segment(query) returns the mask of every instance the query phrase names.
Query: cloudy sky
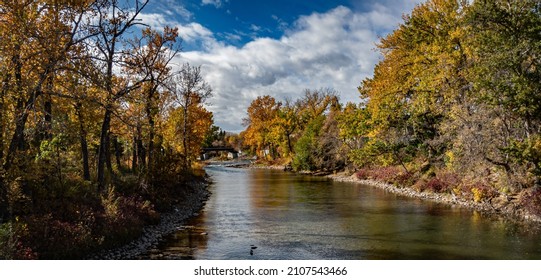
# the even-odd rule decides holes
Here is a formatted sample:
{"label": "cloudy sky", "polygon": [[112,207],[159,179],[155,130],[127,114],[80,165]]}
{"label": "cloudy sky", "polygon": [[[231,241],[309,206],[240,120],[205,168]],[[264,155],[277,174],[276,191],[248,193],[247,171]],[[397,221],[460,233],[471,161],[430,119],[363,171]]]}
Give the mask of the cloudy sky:
{"label": "cloudy sky", "polygon": [[158,29],[166,25],[179,27],[183,50],[175,61],[176,65],[188,62],[193,65],[201,65],[204,78],[213,87],[214,95],[206,105],[214,114],[215,123],[226,131],[237,132],[244,130],[242,119],[246,117],[246,110],[252,100],[261,95],[270,95],[280,100],[289,97],[294,100],[302,94],[304,89],[332,88],[338,91],[342,102],[360,102],[357,88],[363,79],[373,74],[373,69],[380,57],[374,46],[379,38],[395,29],[402,20],[402,15],[409,13],[420,0],[263,0],[164,0],[152,1],[141,16],[145,23]]}

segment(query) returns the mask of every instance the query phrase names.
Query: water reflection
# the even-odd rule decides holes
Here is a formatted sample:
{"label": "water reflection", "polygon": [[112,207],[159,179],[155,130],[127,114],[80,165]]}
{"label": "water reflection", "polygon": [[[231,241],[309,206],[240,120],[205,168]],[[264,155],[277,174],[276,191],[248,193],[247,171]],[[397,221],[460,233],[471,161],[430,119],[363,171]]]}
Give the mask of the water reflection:
{"label": "water reflection", "polygon": [[212,167],[207,170],[215,182],[211,190],[213,194],[201,215],[191,220],[187,228],[172,235],[150,254],[153,258],[204,259],[541,259],[541,240],[536,230],[521,227],[502,219],[486,217],[477,212],[420,200],[400,197],[375,188],[347,183],[332,182],[325,179],[267,170],[250,170],[219,167]]}

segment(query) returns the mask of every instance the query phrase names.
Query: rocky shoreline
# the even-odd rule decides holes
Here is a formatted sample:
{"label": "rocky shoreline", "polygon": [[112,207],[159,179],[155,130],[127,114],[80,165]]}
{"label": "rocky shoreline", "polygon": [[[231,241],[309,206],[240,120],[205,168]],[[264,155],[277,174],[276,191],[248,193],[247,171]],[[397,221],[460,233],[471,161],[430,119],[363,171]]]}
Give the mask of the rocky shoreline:
{"label": "rocky shoreline", "polygon": [[186,196],[182,204],[177,205],[172,212],[162,213],[159,224],[145,227],[139,238],[121,247],[102,251],[91,255],[87,259],[94,260],[117,260],[136,259],[158,244],[164,236],[168,235],[182,228],[187,219],[198,215],[200,211],[204,206],[210,195],[208,188],[210,182],[207,178],[205,181],[195,182],[189,185],[191,191],[187,192]]}

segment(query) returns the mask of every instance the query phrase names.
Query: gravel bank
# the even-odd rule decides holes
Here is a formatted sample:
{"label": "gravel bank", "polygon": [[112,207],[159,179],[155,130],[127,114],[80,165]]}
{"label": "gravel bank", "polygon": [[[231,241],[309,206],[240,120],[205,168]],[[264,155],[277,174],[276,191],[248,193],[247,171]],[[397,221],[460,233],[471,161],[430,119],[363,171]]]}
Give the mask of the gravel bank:
{"label": "gravel bank", "polygon": [[191,190],[184,199],[184,203],[176,206],[172,212],[161,214],[160,224],[156,225],[148,226],[143,230],[141,237],[121,247],[103,251],[92,255],[87,259],[102,260],[111,260],[134,259],[150,250],[151,247],[158,244],[164,236],[171,234],[183,226],[186,220],[192,217],[197,216],[199,212],[204,206],[210,194],[208,190],[209,181],[197,182],[190,185]]}

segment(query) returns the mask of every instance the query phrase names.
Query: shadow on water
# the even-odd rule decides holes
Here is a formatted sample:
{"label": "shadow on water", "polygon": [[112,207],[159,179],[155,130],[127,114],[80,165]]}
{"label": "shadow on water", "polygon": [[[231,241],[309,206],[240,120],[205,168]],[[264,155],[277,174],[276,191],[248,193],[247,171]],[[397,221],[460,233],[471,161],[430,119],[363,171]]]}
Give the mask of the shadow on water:
{"label": "shadow on water", "polygon": [[324,178],[311,177],[275,171],[242,169],[213,165],[206,168],[214,183],[211,188],[212,196],[199,216],[191,219],[186,226],[167,238],[141,258],[160,259],[391,259],[541,259],[541,238],[537,229],[517,225],[501,218],[487,217],[473,211],[445,205],[401,197],[371,187],[349,183],[331,182]]}

